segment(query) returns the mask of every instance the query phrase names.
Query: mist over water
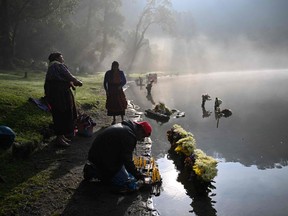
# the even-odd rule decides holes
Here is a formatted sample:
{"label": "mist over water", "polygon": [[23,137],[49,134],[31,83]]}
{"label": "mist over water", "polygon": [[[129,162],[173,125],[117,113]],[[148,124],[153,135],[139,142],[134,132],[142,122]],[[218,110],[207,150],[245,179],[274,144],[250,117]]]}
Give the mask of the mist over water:
{"label": "mist over water", "polygon": [[[286,110],[288,105],[287,90],[288,70],[265,70],[267,71],[228,72],[166,77],[159,78],[157,83],[152,87],[152,98],[155,103],[162,102],[168,106],[185,112],[185,117],[179,118],[173,118],[168,122],[161,124],[152,119],[146,118],[153,126],[152,138],[153,142],[152,154],[158,159],[161,174],[163,178],[163,191],[160,197],[155,197],[156,208],[165,215],[195,215],[199,216],[220,215],[251,215],[255,216],[272,215],[285,215],[287,211],[286,201],[288,197],[288,190],[285,189],[288,181],[287,167],[288,157],[288,145],[287,125],[288,117]],[[193,133],[197,143],[197,148],[218,159],[218,174],[213,184],[216,188],[207,196],[200,196],[192,185],[176,168],[173,160],[169,156],[168,152],[170,145],[165,134],[175,124],[179,124],[187,131]],[[146,89],[135,85],[131,84],[127,91],[127,97],[140,106],[140,112],[152,107],[151,98],[146,98]],[[214,113],[214,105],[215,97],[218,97],[224,102],[219,106],[223,109],[231,109],[233,114],[227,118],[220,118],[218,128]],[[203,110],[201,106],[201,96],[205,92],[211,96],[212,100],[205,103],[205,110],[211,112],[210,116],[203,117]]]}
{"label": "mist over water", "polygon": [[[152,89],[152,97],[147,97],[146,90],[130,82],[126,95],[134,103],[140,106],[140,111],[154,107],[154,103],[163,102],[169,107],[185,112],[185,118],[172,118],[164,124],[143,117],[152,124],[153,155],[157,160],[163,180],[163,190],[160,196],[153,198],[155,206],[162,216],[183,216],[187,215],[206,216],[226,215],[239,216],[286,216],[288,211],[287,203],[288,197],[288,128],[287,124],[288,90],[288,23],[288,0],[152,0],[94,0],[66,1],[62,0],[55,5],[46,1],[38,1],[1,1],[1,8],[4,12],[0,20],[5,27],[1,29],[0,44],[0,67],[13,61],[21,68],[30,68],[45,71],[48,52],[61,51],[72,74],[78,75],[101,72],[109,70],[113,61],[117,60],[129,79],[132,73],[143,74],[151,72],[160,72],[166,76],[160,77]],[[178,170],[173,159],[168,153],[170,145],[165,134],[174,124],[178,124],[195,135],[197,147],[218,160],[218,175],[213,183],[215,188],[207,195],[201,196],[194,185]],[[229,118],[221,118],[217,124],[214,112],[214,101],[217,96],[223,100],[222,109],[231,109],[233,113]],[[158,3],[149,11],[146,22],[156,19],[147,26],[139,27],[141,15],[147,8],[147,3]],[[206,102],[205,109],[201,108],[201,96],[207,92],[213,99]],[[135,36],[143,40],[135,47]],[[60,10],[54,10],[58,5]]]}
{"label": "mist over water", "polygon": [[[288,40],[285,36],[288,32],[288,16],[284,8],[288,7],[287,1],[280,0],[276,1],[260,1],[238,0],[234,1],[224,0],[216,1],[210,0],[182,1],[172,0],[172,5],[174,20],[173,29],[173,33],[164,32],[154,24],[147,32],[147,42],[152,56],[151,59],[146,59],[144,53],[148,51],[143,48],[140,52],[134,68],[135,71],[141,71],[142,64],[149,65],[150,70],[155,71],[168,71],[182,73],[197,73],[221,71],[246,70],[271,69],[276,69],[288,68],[287,60],[288,50],[287,51]],[[127,27],[132,27],[135,23],[141,11],[144,1],[136,3],[132,1],[124,1],[122,10],[127,12],[130,16],[135,18],[126,23]]]}
{"label": "mist over water", "polygon": [[63,0],[62,4],[55,4],[50,1],[35,2],[28,4],[23,1],[7,1],[7,5],[1,4],[3,11],[3,16],[0,20],[4,27],[0,39],[0,51],[0,68],[10,68],[12,63],[20,67],[30,67],[37,69],[46,70],[47,57],[50,52],[60,51],[64,55],[66,63],[73,73],[94,73],[106,71],[111,67],[111,63],[115,60],[120,63],[120,68],[129,74],[159,71],[179,74],[245,70],[282,69],[288,68],[287,56],[288,38],[288,15],[286,10],[288,2],[284,0],[176,0],[85,0],[78,1],[70,0]]}

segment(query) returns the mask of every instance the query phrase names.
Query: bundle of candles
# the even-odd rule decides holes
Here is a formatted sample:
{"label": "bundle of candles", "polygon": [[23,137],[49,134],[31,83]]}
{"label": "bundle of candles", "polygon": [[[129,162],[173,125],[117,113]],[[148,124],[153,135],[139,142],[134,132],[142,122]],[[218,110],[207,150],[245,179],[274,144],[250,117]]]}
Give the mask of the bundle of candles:
{"label": "bundle of candles", "polygon": [[155,184],[161,182],[161,178],[159,170],[157,165],[153,157],[149,157],[141,156],[134,155],[133,158],[134,163],[136,167],[142,174],[146,176],[145,179],[145,184]]}

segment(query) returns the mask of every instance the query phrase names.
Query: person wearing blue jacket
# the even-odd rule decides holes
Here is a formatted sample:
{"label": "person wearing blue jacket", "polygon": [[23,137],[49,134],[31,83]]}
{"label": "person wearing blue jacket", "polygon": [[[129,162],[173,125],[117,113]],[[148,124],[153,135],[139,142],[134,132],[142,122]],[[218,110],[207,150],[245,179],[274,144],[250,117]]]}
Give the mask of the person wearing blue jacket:
{"label": "person wearing blue jacket", "polygon": [[146,137],[149,137],[152,131],[151,125],[147,121],[139,122],[128,120],[123,121],[123,122],[109,126],[100,132],[96,137],[88,153],[88,161],[84,167],[84,179],[89,180],[93,178],[96,178],[104,182],[107,182],[125,189],[135,189],[135,182],[144,177],[136,168],[133,161],[133,152],[138,141],[142,140]]}
{"label": "person wearing blue jacket", "polygon": [[127,102],[126,97],[123,90],[123,87],[126,83],[126,79],[125,75],[123,71],[119,69],[119,63],[116,61],[114,61],[111,66],[111,70],[109,70],[105,73],[103,85],[106,92],[106,103],[107,115],[109,116],[113,116],[113,118],[112,125],[116,123],[116,116],[121,116],[121,121],[125,120],[124,119],[125,111],[127,108]]}

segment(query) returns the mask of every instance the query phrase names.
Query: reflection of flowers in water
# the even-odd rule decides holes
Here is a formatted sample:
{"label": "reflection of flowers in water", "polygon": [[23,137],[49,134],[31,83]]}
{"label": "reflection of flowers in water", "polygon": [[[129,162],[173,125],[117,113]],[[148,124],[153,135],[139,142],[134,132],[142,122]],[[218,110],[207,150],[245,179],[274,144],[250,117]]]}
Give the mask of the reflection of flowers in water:
{"label": "reflection of flowers in water", "polygon": [[179,171],[180,171],[176,180],[183,184],[188,196],[192,199],[192,203],[190,204],[193,209],[189,212],[193,212],[198,216],[216,216],[217,212],[213,206],[215,202],[210,198],[216,195],[211,191],[216,188],[213,184],[213,181],[207,182],[200,180],[196,175],[191,172],[191,169],[186,166],[183,162],[187,157],[183,157],[183,154],[180,155],[171,148],[168,153],[168,158],[172,160]]}
{"label": "reflection of flowers in water", "polygon": [[198,216],[216,216],[217,211],[214,209],[213,205],[214,201],[210,198],[216,194],[210,193],[216,188],[212,184],[214,178],[217,174],[217,161],[212,157],[208,156],[201,150],[196,148],[196,141],[192,133],[186,131],[179,125],[175,124],[167,133],[167,137],[171,145],[168,155],[170,159],[173,159],[175,165],[180,172],[178,176],[177,180],[183,184],[188,194],[192,199],[191,207],[194,209],[189,212],[193,212]]}

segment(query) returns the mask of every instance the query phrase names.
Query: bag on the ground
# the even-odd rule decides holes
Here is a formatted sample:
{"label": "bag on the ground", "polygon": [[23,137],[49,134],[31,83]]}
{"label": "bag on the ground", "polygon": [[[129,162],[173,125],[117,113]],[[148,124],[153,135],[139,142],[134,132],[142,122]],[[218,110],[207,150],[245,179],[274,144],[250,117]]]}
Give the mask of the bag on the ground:
{"label": "bag on the ground", "polygon": [[15,137],[16,136],[14,131],[10,128],[6,126],[2,125],[0,127],[0,149],[6,150],[6,149],[10,148],[14,141]]}
{"label": "bag on the ground", "polygon": [[93,127],[96,126],[96,122],[94,122],[92,118],[89,115],[85,114],[79,114],[77,120],[77,124],[78,134],[84,136],[89,137],[93,135]]}

